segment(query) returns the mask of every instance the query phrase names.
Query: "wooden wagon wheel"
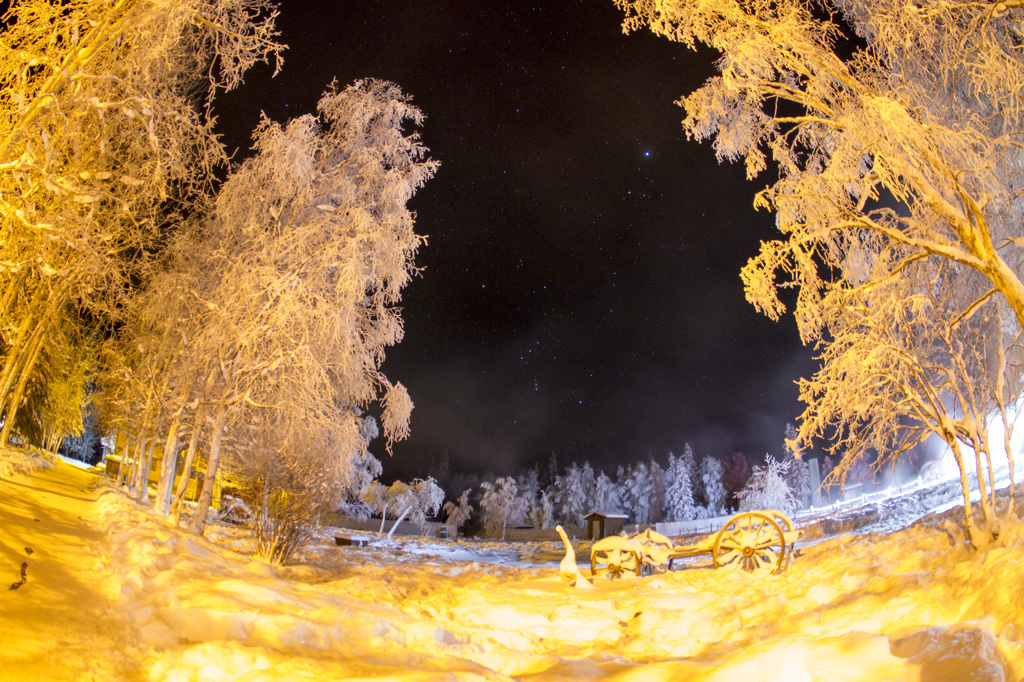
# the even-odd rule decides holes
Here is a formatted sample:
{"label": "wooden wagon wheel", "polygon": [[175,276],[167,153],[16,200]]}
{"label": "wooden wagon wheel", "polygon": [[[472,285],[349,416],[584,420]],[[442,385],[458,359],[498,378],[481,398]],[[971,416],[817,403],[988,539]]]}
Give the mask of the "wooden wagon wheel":
{"label": "wooden wagon wheel", "polygon": [[781,565],[785,554],[785,538],[779,526],[771,516],[761,512],[744,512],[731,518],[716,536],[712,553],[716,567],[729,566],[736,566],[748,572],[771,574],[775,573]]}
{"label": "wooden wagon wheel", "polygon": [[[777,510],[770,510],[763,513],[770,515],[777,524],[785,537],[789,534],[794,533],[794,523],[785,513]],[[790,544],[788,552],[792,552],[794,550],[795,540]]]}
{"label": "wooden wagon wheel", "polygon": [[639,576],[642,563],[638,554],[634,551],[614,548],[604,550],[600,549],[591,552],[591,577],[597,577],[599,569],[605,569],[609,578],[613,579],[621,577],[625,572],[632,572]]}

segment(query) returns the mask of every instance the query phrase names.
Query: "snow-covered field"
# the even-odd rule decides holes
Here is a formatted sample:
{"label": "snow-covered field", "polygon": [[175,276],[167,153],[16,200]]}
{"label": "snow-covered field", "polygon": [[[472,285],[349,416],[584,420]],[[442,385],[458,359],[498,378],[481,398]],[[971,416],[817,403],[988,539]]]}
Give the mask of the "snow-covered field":
{"label": "snow-covered field", "polygon": [[[288,567],[272,567],[252,557],[250,537],[239,527],[214,524],[207,540],[194,538],[154,518],[103,482],[87,501],[95,515],[80,521],[107,536],[91,571],[119,597],[118,618],[126,633],[117,646],[137,664],[124,678],[174,681],[346,679],[447,680],[825,680],[1019,680],[1024,673],[1024,525],[1007,528],[997,545],[973,554],[964,540],[959,509],[948,509],[899,528],[935,507],[949,506],[948,486],[862,510],[808,529],[809,540],[780,575],[761,578],[715,568],[701,559],[665,574],[612,581],[598,577],[593,591],[569,587],[558,578],[561,543],[514,544],[406,539],[392,546],[336,547],[327,528],[317,545]],[[24,492],[51,486],[71,469],[65,465],[49,478],[19,479]],[[5,597],[32,598],[30,581]],[[824,531],[864,525],[855,531],[829,537]],[[98,651],[110,644],[99,629],[94,644]],[[4,488],[0,508],[11,502]]]}

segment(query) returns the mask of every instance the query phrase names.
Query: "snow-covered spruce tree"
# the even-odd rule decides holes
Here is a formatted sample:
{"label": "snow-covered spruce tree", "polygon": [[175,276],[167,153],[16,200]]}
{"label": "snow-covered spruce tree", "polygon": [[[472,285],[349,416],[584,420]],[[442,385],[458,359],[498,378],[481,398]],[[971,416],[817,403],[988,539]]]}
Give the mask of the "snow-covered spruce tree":
{"label": "snow-covered spruce tree", "polygon": [[696,513],[692,492],[690,471],[688,467],[692,464],[692,458],[676,457],[670,453],[669,458],[669,466],[666,477],[665,514],[669,522],[693,520]]}
{"label": "snow-covered spruce tree", "polygon": [[765,456],[765,466],[754,465],[750,479],[745,487],[737,494],[740,511],[777,510],[786,513],[790,513],[796,508],[796,500],[786,480],[786,474],[790,462],[779,462],[769,454]]}
{"label": "snow-covered spruce tree", "polygon": [[500,538],[504,541],[506,528],[510,525],[515,526],[522,522],[525,517],[527,508],[527,500],[518,494],[515,480],[511,477],[497,478],[493,485],[486,481],[481,484],[483,494],[480,504],[481,513],[486,533],[492,537],[498,537],[500,531]]}
{"label": "snow-covered spruce tree", "polygon": [[382,427],[388,442],[407,437],[411,401],[402,384],[392,384],[380,371],[385,349],[402,338],[399,298],[413,271],[413,257],[422,240],[413,230],[413,217],[405,204],[436,170],[416,134],[403,134],[405,122],[421,123],[423,115],[394,84],[371,80],[328,91],[318,105],[319,116],[300,116],[284,126],[264,120],[255,133],[255,155],[227,179],[200,236],[200,248],[191,266],[204,273],[202,288],[189,293],[202,303],[190,343],[193,377],[209,377],[205,391],[213,424],[206,475],[190,531],[202,534],[226,431],[244,429],[250,405],[301,415],[307,430],[335,454],[328,475],[337,491],[353,485],[353,462],[365,449],[362,422],[355,409],[383,396]]}
{"label": "snow-covered spruce tree", "polygon": [[557,522],[555,518],[551,492],[541,489],[539,467],[535,466],[522,472],[517,478],[517,486],[519,493],[527,502],[526,521],[535,528],[552,528]]}
{"label": "snow-covered spruce tree", "polygon": [[800,509],[810,506],[813,492],[810,475],[810,469],[807,463],[800,457],[797,449],[798,439],[798,432],[792,424],[787,424],[785,432],[785,447],[786,455],[784,459],[788,464],[786,478]]}
{"label": "snow-covered spruce tree", "polygon": [[[769,153],[779,179],[757,196],[756,205],[775,211],[782,238],[766,242],[742,272],[748,299],[775,320],[786,311],[778,291],[797,288],[795,316],[803,340],[823,348],[825,367],[801,392],[810,413],[801,420],[800,440],[806,444],[826,432],[839,452],[870,449],[869,441],[879,441],[883,462],[905,455],[926,430],[945,440],[960,468],[966,525],[973,544],[984,544],[1000,531],[989,501],[982,501],[982,529],[972,519],[964,446],[974,449],[978,471],[990,468],[982,414],[1005,423],[1019,390],[1007,359],[1024,326],[1024,243],[1020,219],[1024,153],[1014,132],[1024,127],[1024,106],[1019,98],[1024,67],[1017,27],[1024,9],[1018,3],[967,3],[939,0],[911,4],[872,0],[744,2],[617,0],[627,13],[626,29],[648,25],[656,32],[694,47],[699,42],[721,52],[720,75],[683,100],[686,132],[700,139],[714,138],[719,159],[744,159],[750,179],[766,170]],[[932,345],[895,337],[939,311]],[[990,371],[969,376],[962,370],[979,362],[970,348],[982,348]],[[873,379],[886,363],[896,371],[897,381],[877,387]],[[991,308],[989,330],[968,329],[981,308]],[[852,52],[837,38],[852,31],[858,40]],[[979,480],[980,497],[991,501],[991,486]],[[937,293],[946,309],[938,310],[925,300]],[[872,429],[873,415],[894,420]],[[874,392],[863,410],[864,387]],[[951,401],[957,405],[949,414],[939,407]],[[950,419],[964,408],[970,419]]]}
{"label": "snow-covered spruce tree", "polygon": [[715,457],[705,456],[701,461],[699,466],[701,478],[703,482],[707,503],[706,512],[709,517],[715,517],[723,514],[726,495],[725,489],[722,483],[722,468],[721,461]]}
{"label": "snow-covered spruce tree", "polygon": [[813,492],[811,483],[810,472],[808,463],[791,455],[784,460],[787,465],[786,479],[795,499],[797,508],[805,508],[810,506]]}
{"label": "snow-covered spruce tree", "polygon": [[648,524],[650,519],[652,502],[655,492],[655,484],[648,467],[645,463],[639,462],[628,467],[624,472],[620,469],[622,477],[619,484],[622,491],[623,503],[630,518],[635,524]]}
{"label": "snow-covered spruce tree", "polygon": [[443,510],[446,515],[446,522],[448,537],[452,539],[456,538],[461,527],[471,517],[473,509],[469,501],[470,489],[464,490],[456,503],[451,501],[444,503]]}
{"label": "snow-covered spruce tree", "polygon": [[664,510],[666,492],[665,477],[665,471],[658,462],[652,458],[648,464],[648,469],[654,485],[654,492],[651,501],[648,519],[648,523],[656,523],[664,520]]}
{"label": "snow-covered spruce tree", "polygon": [[536,528],[549,529],[554,528],[557,524],[554,499],[555,493],[551,490],[546,489],[539,492],[535,502],[531,507],[528,513],[528,520],[532,526]]}
{"label": "snow-covered spruce tree", "polygon": [[559,510],[560,523],[565,527],[576,528],[583,526],[583,515],[589,512],[592,505],[595,479],[593,470],[588,461],[582,467],[574,463],[565,470],[565,474],[561,479],[561,504]]}
{"label": "snow-covered spruce tree", "polygon": [[621,498],[621,491],[618,485],[607,476],[603,470],[596,476],[593,503],[593,510],[609,513],[623,513],[623,508]]}
{"label": "snow-covered spruce tree", "polygon": [[206,192],[214,171],[226,158],[212,128],[211,107],[215,91],[236,87],[249,67],[284,49],[274,42],[276,13],[265,0],[186,0],[175,2],[67,0],[18,0],[5,15],[0,55],[0,224],[0,334],[4,355],[0,371],[0,409],[5,415],[0,442],[7,442],[30,376],[47,356],[40,352],[54,336],[55,324],[112,325],[131,290],[146,279],[146,257],[158,236]]}
{"label": "snow-covered spruce tree", "polygon": [[685,442],[683,451],[680,457],[686,461],[686,466],[690,473],[691,484],[691,488],[695,505],[703,505],[706,501],[706,496],[700,474],[699,466],[696,460],[694,452],[690,444]]}

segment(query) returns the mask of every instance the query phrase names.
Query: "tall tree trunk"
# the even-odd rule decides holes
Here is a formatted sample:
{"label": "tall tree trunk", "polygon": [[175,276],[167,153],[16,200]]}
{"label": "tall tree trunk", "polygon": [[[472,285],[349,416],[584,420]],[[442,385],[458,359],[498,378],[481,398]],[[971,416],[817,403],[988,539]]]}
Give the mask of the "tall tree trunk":
{"label": "tall tree trunk", "polygon": [[218,414],[214,424],[206,471],[202,489],[197,504],[195,517],[188,528],[188,532],[200,536],[204,534],[210,506],[212,502],[214,485],[219,465],[222,441],[228,407],[222,403],[218,409]]}
{"label": "tall tree trunk", "polygon": [[174,494],[174,499],[170,511],[176,525],[181,505],[187,492],[189,482],[192,474],[194,458],[201,430],[201,426],[204,416],[204,412],[201,408],[197,417],[196,417],[184,463],[183,464],[180,480],[177,488]]}
{"label": "tall tree trunk", "polygon": [[0,373],[0,405],[1,407],[15,381],[17,375],[15,368],[21,357],[27,339],[37,332],[43,316],[41,315],[45,291],[45,287],[39,286],[32,294],[31,299],[25,307],[21,308],[21,320],[13,339],[9,341],[3,369]]}
{"label": "tall tree trunk", "polygon": [[17,365],[22,356],[22,350],[33,324],[39,321],[31,307],[37,305],[38,294],[30,305],[28,313],[23,318],[13,339],[8,346],[3,368],[0,372],[0,411],[7,403],[8,395],[15,381]]}
{"label": "tall tree trunk", "polygon": [[178,454],[180,450],[178,439],[178,432],[180,424],[181,410],[179,410],[171,424],[164,447],[162,463],[157,491],[155,499],[155,509],[157,514],[165,517],[168,513],[176,470]]}
{"label": "tall tree trunk", "polygon": [[123,433],[124,437],[124,444],[122,450],[122,454],[118,470],[118,474],[116,480],[116,485],[119,487],[123,487],[126,483],[127,478],[128,462],[131,435],[129,431],[125,430]]}
{"label": "tall tree trunk", "polygon": [[40,324],[35,335],[30,342],[29,349],[30,353],[24,365],[22,365],[18,382],[7,403],[3,427],[0,431],[0,447],[7,447],[9,439],[24,392],[29,377],[36,364],[45,340],[44,325]]}
{"label": "tall tree trunk", "polygon": [[406,508],[396,520],[391,528],[388,533],[387,539],[391,539],[394,533],[401,522],[405,519],[408,514],[414,507],[414,505],[411,505]]}
{"label": "tall tree trunk", "polygon": [[151,381],[147,395],[145,408],[142,412],[136,432],[137,441],[130,464],[130,471],[132,475],[127,478],[129,493],[132,494],[136,492],[138,483],[137,474],[142,461],[142,455],[149,438],[149,433],[154,405],[154,396],[155,390]]}
{"label": "tall tree trunk", "polygon": [[138,479],[139,484],[135,492],[136,498],[141,502],[148,503],[148,488],[149,478],[153,456],[158,445],[159,425],[154,425],[154,427],[147,453],[141,465]]}

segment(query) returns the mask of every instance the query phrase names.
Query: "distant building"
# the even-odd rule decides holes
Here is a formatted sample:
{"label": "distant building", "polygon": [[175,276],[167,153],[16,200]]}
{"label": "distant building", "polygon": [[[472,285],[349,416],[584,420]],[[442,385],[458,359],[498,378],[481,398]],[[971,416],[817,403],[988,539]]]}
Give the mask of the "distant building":
{"label": "distant building", "polygon": [[583,517],[587,524],[587,538],[591,540],[597,540],[612,535],[617,535],[622,531],[625,524],[628,519],[627,515],[623,514],[609,513],[597,511],[593,511]]}

